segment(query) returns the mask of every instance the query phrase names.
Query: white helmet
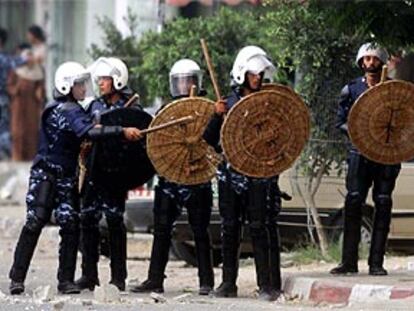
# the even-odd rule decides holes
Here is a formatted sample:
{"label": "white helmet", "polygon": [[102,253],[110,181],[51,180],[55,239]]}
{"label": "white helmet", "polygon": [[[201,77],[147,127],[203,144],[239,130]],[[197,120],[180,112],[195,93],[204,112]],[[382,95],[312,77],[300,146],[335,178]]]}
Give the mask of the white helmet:
{"label": "white helmet", "polygon": [[194,61],[190,59],[182,59],[176,62],[175,62],[170,71],[169,76],[170,92],[172,97],[184,96],[188,96],[192,85],[196,85],[198,92],[202,86],[202,79],[203,75],[201,70],[198,64]]}
{"label": "white helmet", "polygon": [[233,80],[236,84],[241,85],[244,83],[246,73],[249,72],[257,74],[264,72],[264,78],[271,80],[273,74],[276,69],[275,67],[269,59],[265,51],[257,46],[246,46],[240,50],[234,62],[233,67],[231,72],[231,76]]}
{"label": "white helmet", "polygon": [[124,62],[117,58],[110,57],[110,58],[105,57],[101,57],[94,62],[91,66],[87,69],[90,70],[95,81],[100,77],[111,77],[113,80],[113,85],[116,90],[120,90],[126,86],[128,81],[128,71],[127,67]]}
{"label": "white helmet", "polygon": [[64,63],[59,66],[55,73],[55,77],[54,81],[55,83],[55,87],[60,94],[67,95],[71,92],[71,89],[75,83],[80,82],[86,83],[87,92],[85,97],[92,96],[93,92],[92,87],[92,82],[90,73],[80,63],[70,61]]}
{"label": "white helmet", "polygon": [[377,44],[373,43],[365,43],[359,48],[356,59],[356,64],[360,67],[362,66],[361,61],[362,60],[364,56],[374,56],[378,58],[383,64],[386,64],[389,56],[386,50],[378,46]]}

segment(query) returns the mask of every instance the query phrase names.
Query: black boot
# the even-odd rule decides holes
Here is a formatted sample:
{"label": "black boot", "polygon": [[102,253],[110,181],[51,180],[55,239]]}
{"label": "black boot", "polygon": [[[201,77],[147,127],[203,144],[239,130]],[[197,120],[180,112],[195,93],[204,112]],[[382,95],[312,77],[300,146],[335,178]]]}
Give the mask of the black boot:
{"label": "black boot", "polygon": [[206,296],[213,292],[213,286],[209,285],[200,285],[199,291],[199,295],[204,296]]}
{"label": "black boot", "polygon": [[73,282],[68,281],[58,282],[58,292],[61,294],[79,294],[80,292],[80,290],[78,286]]}
{"label": "black boot", "polygon": [[260,225],[256,226],[250,225],[250,231],[252,239],[253,252],[255,264],[257,284],[259,288],[259,294],[261,293],[265,294],[266,293],[270,294],[271,287],[271,278],[270,255],[270,244],[268,240],[268,233],[266,228],[264,225]]}
{"label": "black boot", "polygon": [[280,255],[280,242],[278,228],[275,222],[272,226],[271,222],[267,227],[268,227],[270,243],[270,266],[271,288],[272,296],[278,296],[280,295],[282,283],[281,278]]}
{"label": "black boot", "polygon": [[223,243],[222,247],[223,257],[223,266],[222,270],[223,280],[221,284],[217,287],[213,294],[217,297],[237,297],[237,293],[238,289],[236,283],[238,272],[239,243],[226,243],[223,235]]}
{"label": "black boot", "polygon": [[194,237],[199,279],[199,295],[208,295],[213,290],[214,284],[214,276],[212,260],[212,252],[209,233],[208,230],[208,226],[210,222],[212,203],[212,191],[210,187],[201,187],[194,187],[190,198],[186,201],[186,205],[188,213],[188,219],[192,229]]}
{"label": "black boot", "polygon": [[77,225],[73,224],[61,229],[59,233],[61,237],[61,240],[59,250],[59,256],[58,279],[58,289],[59,293],[64,294],[76,294],[80,293],[80,289],[74,284],[74,277],[76,266],[77,254],[79,242],[79,229]]}
{"label": "black boot", "polygon": [[218,286],[214,292],[214,296],[219,297],[237,297],[237,290],[236,282],[238,274],[239,248],[240,235],[238,230],[237,235],[227,239],[223,233],[222,247],[223,259],[223,266],[222,271],[223,279],[222,283]]}
{"label": "black boot", "polygon": [[[223,281],[216,289],[213,293],[215,297],[219,297],[228,298],[237,297],[237,293],[238,289],[237,286],[234,281]],[[224,270],[223,273],[224,275]]]}
{"label": "black boot", "polygon": [[9,289],[11,295],[19,295],[24,292],[25,288],[24,283],[22,282],[17,282],[12,280],[10,284]]}
{"label": "black boot", "polygon": [[388,275],[387,269],[386,271],[382,266],[370,266],[369,269],[369,275],[376,276],[384,276]]}
{"label": "black boot", "polygon": [[247,212],[249,223],[250,234],[252,242],[253,252],[255,264],[257,284],[259,288],[259,292],[263,293],[270,292],[271,286],[271,273],[270,256],[271,242],[269,234],[269,229],[271,229],[270,220],[270,207],[268,207],[267,196],[268,192],[265,184],[254,182],[249,185],[248,194],[248,199]]}
{"label": "black boot", "polygon": [[330,274],[336,275],[349,274],[353,274],[358,273],[358,249],[360,240],[361,226],[361,217],[359,205],[358,206],[359,202],[352,202],[352,197],[351,199],[347,198],[346,205],[349,200],[351,205],[350,207],[346,206],[345,209],[344,232],[343,237],[342,258],[342,262],[336,267],[330,270]]}
{"label": "black boot", "polygon": [[155,278],[145,280],[145,281],[138,285],[133,287],[131,287],[130,291],[136,293],[149,293],[147,292],[164,293],[163,282],[164,275],[162,278],[154,279]]}
{"label": "black boot", "polygon": [[373,228],[371,240],[370,251],[368,262],[369,266],[369,274],[375,276],[384,276],[389,273],[383,268],[384,258],[386,247],[387,240],[391,218],[391,206],[377,206],[376,209]]}
{"label": "black boot", "polygon": [[127,269],[126,265],[127,253],[127,235],[125,226],[123,220],[118,222],[113,222],[108,220],[109,235],[110,251],[110,256],[111,260],[110,264],[111,270],[111,279],[109,283],[114,285],[121,291],[125,291],[125,280],[127,277]]}
{"label": "black boot", "polygon": [[30,229],[26,224],[22,229],[19,239],[17,243],[14,255],[14,261],[10,271],[9,276],[11,280],[10,289],[10,294],[15,295],[20,294],[24,292],[24,283],[30,263],[32,258],[41,232],[41,228],[40,226],[34,229]]}
{"label": "black boot", "polygon": [[196,252],[198,267],[199,284],[200,286],[199,295],[208,295],[212,290],[214,286],[214,275],[212,261],[212,255],[209,236],[208,238],[208,234],[204,239],[199,238],[195,241],[196,247]]}
{"label": "black boot", "polygon": [[141,293],[144,292],[152,292],[163,293],[164,291],[163,284],[165,276],[164,274],[168,260],[170,246],[170,242],[171,236],[163,232],[154,232],[154,237],[151,254],[150,261],[150,265],[148,275],[148,279],[139,285],[131,288],[131,292]]}
{"label": "black boot", "polygon": [[82,276],[74,282],[80,290],[87,289],[93,291],[95,287],[100,285],[98,275],[99,248],[100,236],[99,227],[86,227],[81,229],[81,237],[82,259],[82,263],[81,267],[82,271]]}
{"label": "black boot", "polygon": [[165,271],[168,261],[172,235],[171,235],[173,223],[177,219],[179,212],[176,202],[171,197],[164,193],[165,181],[164,179],[160,179],[159,185],[155,187],[154,210],[154,237],[152,247],[148,277],[144,282],[137,286],[131,288],[131,291],[139,293],[146,292],[156,292],[160,293],[164,292],[163,284],[165,276]]}
{"label": "black boot", "polygon": [[330,274],[337,275],[355,274],[358,273],[358,267],[355,265],[349,265],[341,263],[336,267],[330,270]]}

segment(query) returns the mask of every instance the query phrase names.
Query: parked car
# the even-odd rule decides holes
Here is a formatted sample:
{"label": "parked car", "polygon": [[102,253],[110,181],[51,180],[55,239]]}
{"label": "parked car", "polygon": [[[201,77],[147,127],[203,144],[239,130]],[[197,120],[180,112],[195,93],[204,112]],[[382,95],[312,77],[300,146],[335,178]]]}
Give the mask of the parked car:
{"label": "parked car", "polygon": [[[394,204],[389,239],[389,247],[396,250],[414,254],[414,162],[407,162],[402,164],[402,169],[396,185],[393,197]],[[309,216],[304,204],[295,187],[295,183],[304,184],[304,177],[292,178],[292,171],[288,170],[280,176],[280,188],[292,196],[292,201],[283,201],[283,207],[279,217],[279,224],[282,247],[289,248],[296,245],[300,242],[306,243],[309,239],[310,234],[307,225]],[[330,238],[336,240],[341,238],[343,223],[343,208],[345,191],[345,177],[328,176],[323,178],[322,183],[316,196],[316,203],[321,220],[327,231]],[[152,212],[154,195],[153,186],[157,181],[153,181],[146,186],[130,192],[126,206],[125,221],[128,230],[132,232],[151,232],[153,227],[153,217]],[[179,258],[192,265],[196,265],[194,240],[188,223],[186,209],[176,222],[173,234],[172,251]],[[214,260],[214,264],[218,265],[221,261],[221,249],[220,226],[221,222],[217,206],[218,202],[216,185],[213,181],[214,199],[213,210],[209,229],[212,241]],[[366,204],[363,208],[363,218],[361,232],[361,239],[363,243],[369,243],[372,226],[373,205],[370,193]],[[241,257],[249,256],[252,252],[249,234],[248,226],[244,226],[241,248]]]}

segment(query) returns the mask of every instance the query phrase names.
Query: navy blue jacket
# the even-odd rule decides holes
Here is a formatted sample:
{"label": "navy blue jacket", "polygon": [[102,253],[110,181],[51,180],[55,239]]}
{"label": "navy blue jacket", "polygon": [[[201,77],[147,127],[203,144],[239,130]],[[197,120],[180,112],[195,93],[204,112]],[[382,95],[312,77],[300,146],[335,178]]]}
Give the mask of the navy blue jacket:
{"label": "navy blue jacket", "polygon": [[[365,92],[368,88],[366,78],[363,76],[353,80],[345,86],[342,90],[340,95],[338,108],[337,113],[335,126],[344,134],[348,137],[348,127],[347,123],[349,111],[350,111],[352,106],[361,94]],[[357,153],[359,153],[356,147],[350,144],[349,147],[350,151]]]}
{"label": "navy blue jacket", "polygon": [[76,172],[78,158],[81,143],[86,136],[88,132],[94,125],[91,118],[81,106],[76,102],[63,97],[47,105],[43,112],[42,117],[40,135],[39,147],[33,163],[35,165],[42,161],[47,165],[56,166],[61,167],[64,175],[70,176],[74,176]]}
{"label": "navy blue jacket", "polygon": [[336,123],[336,127],[340,129],[344,134],[348,135],[347,128],[347,121],[349,112],[352,106],[361,94],[367,90],[368,88],[365,77],[360,77],[353,80],[342,89],[340,96],[338,109],[337,114]]}
{"label": "navy blue jacket", "polygon": [[[133,94],[133,91],[127,86],[123,89],[118,92],[122,96],[118,101],[113,104],[109,104],[106,102],[104,97],[100,97],[92,101],[87,110],[97,124],[100,122],[100,114],[106,111],[123,107],[128,100]],[[142,109],[142,107],[136,102],[131,105],[131,107]]]}

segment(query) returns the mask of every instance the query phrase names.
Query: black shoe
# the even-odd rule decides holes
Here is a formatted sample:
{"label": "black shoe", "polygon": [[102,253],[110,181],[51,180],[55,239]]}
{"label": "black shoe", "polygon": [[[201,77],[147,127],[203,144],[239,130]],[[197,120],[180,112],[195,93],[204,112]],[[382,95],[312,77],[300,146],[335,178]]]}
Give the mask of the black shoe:
{"label": "black shoe", "polygon": [[63,282],[58,284],[58,292],[61,294],[80,294],[81,291],[77,285],[75,285],[75,283],[68,281],[67,282]]}
{"label": "black shoe", "polygon": [[340,263],[337,267],[336,267],[330,270],[330,274],[337,275],[355,274],[358,273],[358,267],[353,265],[348,265]]}
{"label": "black shoe", "polygon": [[94,291],[95,286],[99,286],[100,284],[99,280],[97,279],[90,279],[85,276],[80,276],[82,277],[75,281],[75,285],[81,290],[85,289],[89,289],[90,291]]}
{"label": "black shoe", "polygon": [[261,287],[258,291],[258,300],[265,301],[271,301],[271,294],[270,290],[262,288]]}
{"label": "black shoe", "polygon": [[199,289],[199,295],[207,296],[208,295],[212,292],[213,292],[213,287],[209,285],[201,285]]}
{"label": "black shoe", "polygon": [[382,266],[370,266],[369,269],[369,275],[376,276],[383,276],[388,275],[387,269],[386,271]]}
{"label": "black shoe", "polygon": [[160,282],[156,282],[150,279],[147,279],[139,285],[135,286],[130,288],[130,291],[136,293],[144,293],[148,292],[163,293],[164,291],[163,284]]}
{"label": "black shoe", "polygon": [[258,292],[258,299],[262,301],[276,301],[280,296],[282,292],[279,290],[268,288],[260,288]]}
{"label": "black shoe", "polygon": [[112,280],[108,283],[111,284],[115,285],[118,289],[120,291],[125,291],[126,285],[125,286],[125,282],[124,280],[120,281]]}
{"label": "black shoe", "polygon": [[12,280],[10,284],[9,289],[11,295],[19,295],[23,293],[25,289],[24,283],[23,282],[19,282],[15,281]]}
{"label": "black shoe", "polygon": [[221,284],[213,293],[215,297],[227,297],[225,298],[237,297],[237,285],[231,282],[222,282]]}
{"label": "black shoe", "polygon": [[272,300],[270,301],[275,301],[279,299],[279,298],[283,293],[283,291],[275,289],[272,289],[271,292]]}

